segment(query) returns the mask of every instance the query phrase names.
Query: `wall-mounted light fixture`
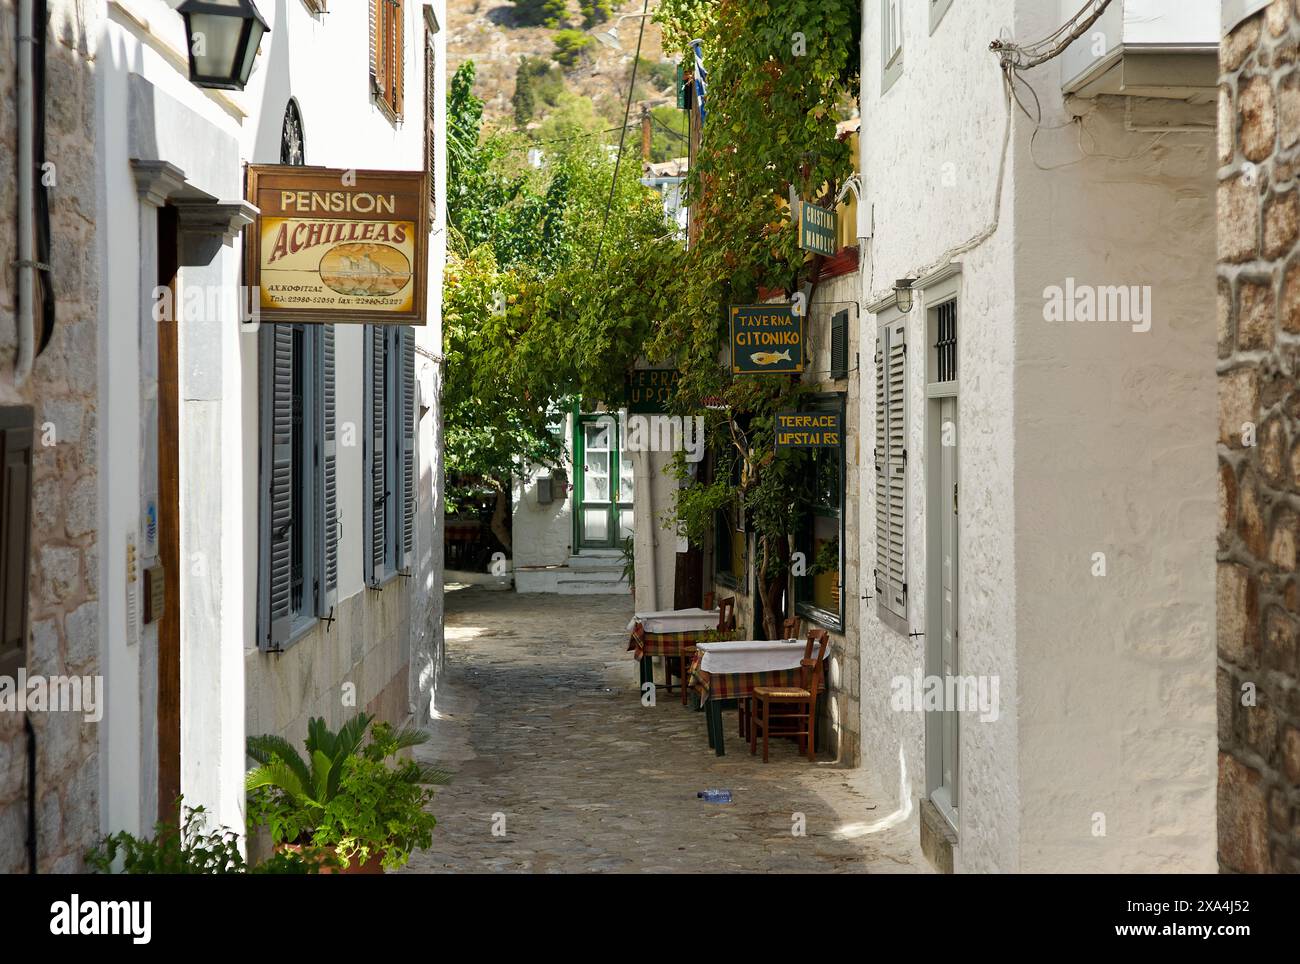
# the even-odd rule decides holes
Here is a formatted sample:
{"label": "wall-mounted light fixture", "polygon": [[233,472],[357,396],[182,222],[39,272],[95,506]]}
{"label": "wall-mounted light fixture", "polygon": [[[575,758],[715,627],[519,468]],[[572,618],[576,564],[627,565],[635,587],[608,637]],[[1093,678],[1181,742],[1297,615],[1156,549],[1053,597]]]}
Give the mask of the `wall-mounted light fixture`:
{"label": "wall-mounted light fixture", "polygon": [[897,309],[905,315],[911,312],[914,301],[914,292],[912,287],[916,280],[915,278],[906,278],[897,280],[894,287]]}
{"label": "wall-mounted light fixture", "polygon": [[252,0],[185,0],[178,9],[184,20],[188,44],[190,79],[196,85],[209,88],[244,90],[262,37],[270,29]]}

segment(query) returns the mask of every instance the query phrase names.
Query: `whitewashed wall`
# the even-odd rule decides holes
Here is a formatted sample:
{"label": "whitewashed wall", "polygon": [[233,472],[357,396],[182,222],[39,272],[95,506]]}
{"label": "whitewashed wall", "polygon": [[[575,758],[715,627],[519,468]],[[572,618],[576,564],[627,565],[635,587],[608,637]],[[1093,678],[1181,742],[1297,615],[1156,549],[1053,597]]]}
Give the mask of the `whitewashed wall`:
{"label": "whitewashed wall", "polygon": [[[1146,153],[1153,135],[1123,130],[1123,102],[1090,105],[1084,146],[1093,153],[1134,159],[1081,158],[1074,130],[1043,131],[1029,153],[1030,124],[1019,114],[1010,147],[998,231],[973,250],[959,255],[960,594],[959,605],[960,673],[998,675],[1002,709],[997,723],[961,720],[958,871],[1213,869],[1213,459],[1208,456],[1213,436],[1212,168],[1209,133],[1173,133]],[[1014,0],[955,1],[932,36],[926,4],[904,4],[904,75],[880,96],[879,3],[864,3],[863,178],[875,225],[865,294],[881,298],[896,278],[921,276],[947,251],[991,227],[1005,118],[1000,72],[987,45],[1001,31],[1020,40],[1044,36],[1057,27],[1055,6]],[[878,622],[873,599],[862,610],[863,757],[900,791],[901,809],[925,793],[922,718],[889,709],[889,679],[923,665],[923,638],[908,639]],[[1090,284],[1151,284],[1157,310],[1154,329],[1145,335],[1105,326],[1056,327],[1043,321],[1043,289],[1069,276]],[[924,354],[909,350],[909,628],[926,630]],[[1031,73],[1050,125],[1061,124],[1058,64]],[[919,297],[909,322],[909,345],[924,345],[925,301]],[[1111,566],[1104,580],[1090,576],[1092,552],[1106,552]],[[863,571],[873,568],[874,532],[861,531]],[[862,426],[874,425],[874,396],[863,392]],[[874,519],[874,491],[864,485],[861,519]],[[1096,813],[1106,814],[1106,837],[1092,835]]]}
{"label": "whitewashed wall", "polygon": [[[389,717],[427,717],[441,660],[441,413],[439,391],[441,268],[446,241],[440,217],[429,250],[430,325],[417,333],[420,416],[417,571],[378,592],[364,588],[362,573],[362,328],[340,325],[337,330],[337,393],[339,426],[355,425],[357,445],[339,447],[340,584],[336,623],[320,625],[281,657],[256,650],[258,422],[257,337],[239,330],[236,313],[240,244],[226,245],[210,266],[182,269],[181,284],[223,286],[230,294],[214,315],[180,328],[182,595],[182,791],[190,804],[203,803],[221,824],[242,828],[245,732],[278,732],[296,742],[312,714],[337,722],[354,711],[340,700],[341,683],[356,685],[356,708],[372,707]],[[108,0],[100,44],[97,116],[102,219],[109,226],[101,252],[104,315],[130,327],[142,315],[153,268],[141,246],[141,212],[129,161],[146,146],[184,171],[190,183],[225,201],[243,198],[243,163],[279,163],[282,120],[291,94],[303,117],[307,164],[339,167],[419,170],[423,167],[424,5],[406,5],[406,118],[395,125],[383,117],[367,95],[368,21],[364,3],[332,4],[328,15],[314,16],[298,0],[270,0],[259,5],[270,26],[247,89],[243,93],[206,92],[189,83],[184,64],[185,36],[174,0]],[[122,557],[128,532],[139,528],[141,425],[148,422],[138,375],[154,365],[128,337],[105,340],[101,395],[106,461],[101,496],[106,548],[98,563],[105,596],[103,643],[111,696],[104,734],[104,823],[111,828],[147,829],[152,821],[149,787],[156,784],[151,651],[148,638],[127,644]],[[139,111],[142,90],[154,105],[152,114]],[[438,19],[446,27],[445,1],[436,0]],[[444,163],[439,165],[440,197],[445,197]]]}

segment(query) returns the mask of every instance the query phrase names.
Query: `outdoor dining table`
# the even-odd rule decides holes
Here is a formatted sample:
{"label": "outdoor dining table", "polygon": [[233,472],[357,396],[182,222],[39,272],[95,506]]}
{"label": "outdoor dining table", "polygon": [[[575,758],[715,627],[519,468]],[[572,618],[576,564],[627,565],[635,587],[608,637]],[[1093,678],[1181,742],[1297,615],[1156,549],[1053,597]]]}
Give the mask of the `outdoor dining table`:
{"label": "outdoor dining table", "polygon": [[[640,682],[642,686],[653,681],[653,657],[681,658],[683,662],[682,703],[686,703],[687,686],[685,668],[699,641],[716,638],[719,611],[697,608],[636,613],[628,624],[630,635],[628,651],[634,652],[640,666]],[[666,677],[666,687],[671,677]]]}
{"label": "outdoor dining table", "polygon": [[691,687],[699,695],[701,707],[706,714],[709,743],[718,756],[726,755],[721,714],[721,702],[728,699],[745,700],[751,698],[755,687],[797,687],[800,682],[800,665],[807,644],[802,640],[753,641],[698,642],[688,675]]}

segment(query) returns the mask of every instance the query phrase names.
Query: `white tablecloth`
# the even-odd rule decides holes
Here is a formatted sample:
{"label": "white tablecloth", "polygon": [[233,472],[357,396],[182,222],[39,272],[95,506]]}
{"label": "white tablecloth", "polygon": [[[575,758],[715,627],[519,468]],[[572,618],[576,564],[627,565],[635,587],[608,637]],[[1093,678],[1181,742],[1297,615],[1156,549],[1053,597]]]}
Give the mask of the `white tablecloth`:
{"label": "white tablecloth", "polygon": [[[780,640],[776,641],[734,641],[697,644],[697,650],[701,653],[700,670],[708,673],[727,674],[770,672],[797,669],[803,657],[807,640]],[[817,647],[814,647],[813,657],[817,656]]]}
{"label": "white tablecloth", "polygon": [[630,633],[639,621],[646,633],[672,633],[705,631],[717,628],[719,613],[715,610],[711,611],[697,608],[679,610],[636,613],[627,628]]}

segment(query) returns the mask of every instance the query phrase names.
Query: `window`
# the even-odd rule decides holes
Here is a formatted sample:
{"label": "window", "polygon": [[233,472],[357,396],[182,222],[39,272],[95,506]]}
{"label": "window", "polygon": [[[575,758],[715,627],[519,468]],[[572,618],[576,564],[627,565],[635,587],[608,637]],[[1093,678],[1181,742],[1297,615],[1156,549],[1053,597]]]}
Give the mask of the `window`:
{"label": "window", "polygon": [[310,629],[318,617],[328,616],[337,599],[338,553],[337,470],[335,443],[335,377],[333,325],[266,325],[262,330],[260,380],[260,498],[259,521],[260,558],[258,643],[264,651],[281,651]]}
{"label": "window", "polygon": [[404,29],[404,0],[370,0],[370,71],[372,90],[379,102],[393,117],[400,118],[403,113],[404,56],[405,52]]}
{"label": "window", "polygon": [[900,316],[880,324],[875,358],[876,378],[875,445],[874,456],[876,475],[876,548],[875,585],[879,614],[883,620],[903,632],[907,632],[906,531],[907,430],[906,407],[906,320]]}
{"label": "window", "polygon": [[371,325],[366,327],[365,366],[367,385],[364,410],[365,428],[363,503],[366,509],[367,540],[363,573],[369,587],[378,588],[395,576],[408,570],[414,555],[415,491],[415,414],[414,332],[409,326]]}
{"label": "window", "polygon": [[30,538],[32,491],[33,413],[29,406],[0,407],[0,633],[0,673],[6,673],[22,664],[26,647],[30,556]]}
{"label": "window", "polygon": [[[428,185],[429,223],[431,227],[436,223],[437,211],[437,121],[436,115],[438,100],[437,88],[438,70],[435,41],[436,29],[436,20],[432,26],[426,21],[424,69],[425,74],[425,143],[424,147],[425,168]],[[425,8],[431,15],[431,9]]]}
{"label": "window", "polygon": [[[843,456],[841,448],[809,449],[804,486],[807,501],[795,543],[806,559],[806,573],[795,578],[795,602],[796,612],[833,629],[843,629],[842,579],[843,563],[842,543],[844,511]],[[837,400],[831,410],[843,411],[842,401]]]}
{"label": "window", "polygon": [[886,92],[901,75],[903,64],[903,49],[902,0],[881,0],[881,16],[882,70],[881,93]]}
{"label": "window", "polygon": [[930,33],[934,32],[952,4],[953,0],[929,0],[930,24]]}

